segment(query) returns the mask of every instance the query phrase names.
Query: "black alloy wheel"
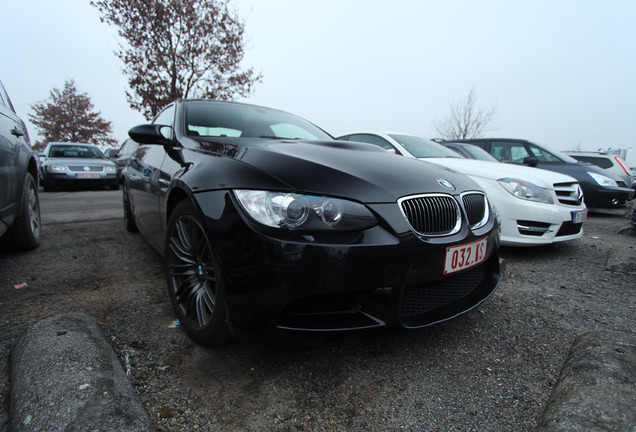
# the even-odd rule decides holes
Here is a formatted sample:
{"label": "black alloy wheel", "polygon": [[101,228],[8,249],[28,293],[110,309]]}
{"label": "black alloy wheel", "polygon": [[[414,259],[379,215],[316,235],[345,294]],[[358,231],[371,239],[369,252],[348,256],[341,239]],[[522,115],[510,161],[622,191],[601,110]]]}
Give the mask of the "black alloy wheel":
{"label": "black alloy wheel", "polygon": [[40,206],[38,192],[38,188],[35,180],[31,174],[27,172],[22,198],[20,215],[16,217],[14,223],[0,240],[0,247],[5,250],[20,251],[32,250],[39,246],[41,242],[41,221]]}
{"label": "black alloy wheel", "polygon": [[226,323],[226,316],[222,283],[212,245],[194,206],[190,201],[183,201],[175,207],[168,223],[165,251],[168,289],[174,309],[181,324],[193,340],[206,345],[218,345],[230,339]]}

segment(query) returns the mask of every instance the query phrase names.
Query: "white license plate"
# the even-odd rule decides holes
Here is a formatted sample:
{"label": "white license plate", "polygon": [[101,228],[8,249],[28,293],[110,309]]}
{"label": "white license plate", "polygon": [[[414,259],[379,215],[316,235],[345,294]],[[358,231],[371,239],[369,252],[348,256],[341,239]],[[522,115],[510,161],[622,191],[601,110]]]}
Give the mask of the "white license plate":
{"label": "white license plate", "polygon": [[473,242],[457,246],[449,247],[446,250],[446,255],[444,269],[444,274],[448,274],[462,270],[476,265],[484,261],[485,259],[487,247],[487,238],[483,238],[483,239]]}
{"label": "white license plate", "polygon": [[576,224],[579,223],[585,222],[587,219],[587,215],[588,211],[589,210],[585,209],[584,210],[576,211],[571,212],[572,216],[572,223]]}
{"label": "white license plate", "polygon": [[76,173],[76,178],[83,178],[81,179],[89,178],[91,179],[100,178],[100,174],[98,173],[78,173],[77,175]]}

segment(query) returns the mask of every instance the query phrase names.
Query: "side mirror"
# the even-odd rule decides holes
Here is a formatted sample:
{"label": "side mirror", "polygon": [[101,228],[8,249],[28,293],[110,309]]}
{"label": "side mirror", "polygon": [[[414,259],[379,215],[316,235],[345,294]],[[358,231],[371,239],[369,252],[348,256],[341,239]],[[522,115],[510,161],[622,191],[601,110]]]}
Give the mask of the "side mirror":
{"label": "side mirror", "polygon": [[396,149],[392,148],[388,148],[390,149],[386,149],[385,148],[386,152],[393,154],[397,154]]}
{"label": "side mirror", "polygon": [[[172,130],[170,126],[151,124],[142,125],[136,126],[129,130],[128,135],[136,142],[143,144],[168,145],[171,142]],[[165,134],[167,128],[170,133]]]}
{"label": "side mirror", "polygon": [[524,158],[523,162],[525,165],[529,165],[531,167],[536,167],[538,163],[538,159],[534,156],[529,156],[525,158]]}

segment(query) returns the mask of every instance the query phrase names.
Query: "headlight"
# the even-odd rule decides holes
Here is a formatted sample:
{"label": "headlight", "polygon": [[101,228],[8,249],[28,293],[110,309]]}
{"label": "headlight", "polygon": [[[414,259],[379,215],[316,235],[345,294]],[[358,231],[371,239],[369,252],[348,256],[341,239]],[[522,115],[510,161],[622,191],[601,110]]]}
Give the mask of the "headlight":
{"label": "headlight", "polygon": [[587,172],[598,184],[602,186],[617,187],[618,185],[615,181],[608,177],[601,174],[596,173],[592,172]]}
{"label": "headlight", "polygon": [[309,230],[358,230],[367,228],[375,225],[377,221],[371,212],[362,205],[351,201],[333,198],[277,192],[246,190],[233,190],[235,195],[243,208],[254,220],[269,227]]}
{"label": "headlight", "polygon": [[512,178],[503,178],[498,180],[499,184],[503,186],[509,193],[520,199],[551,204],[554,202],[548,190],[545,189],[526,181]]}
{"label": "headlight", "polygon": [[105,168],[106,172],[115,172],[117,168],[115,167],[117,166],[106,166]]}
{"label": "headlight", "polygon": [[62,172],[66,171],[66,167],[63,165],[47,165],[46,168],[47,171],[54,172]]}

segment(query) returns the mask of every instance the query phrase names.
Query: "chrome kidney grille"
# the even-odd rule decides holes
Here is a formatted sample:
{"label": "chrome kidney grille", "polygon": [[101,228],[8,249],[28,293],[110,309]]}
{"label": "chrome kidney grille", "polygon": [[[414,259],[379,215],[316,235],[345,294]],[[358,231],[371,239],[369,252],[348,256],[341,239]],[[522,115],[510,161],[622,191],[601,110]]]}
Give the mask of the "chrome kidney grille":
{"label": "chrome kidney grille", "polygon": [[483,226],[488,222],[489,216],[489,207],[485,195],[481,193],[474,193],[466,193],[462,195],[462,201],[468,218],[470,229],[477,229]]}
{"label": "chrome kidney grille", "polygon": [[[461,228],[462,221],[461,210],[457,200],[452,195],[438,194],[425,194],[405,197],[398,200],[399,206],[414,232],[423,237],[437,237],[451,235],[457,233]],[[462,204],[466,212],[471,229],[476,229],[485,225],[489,218],[489,207],[484,193],[471,192],[462,194]]]}
{"label": "chrome kidney grille", "polygon": [[451,195],[433,194],[428,195],[419,195],[401,198],[398,202],[402,211],[412,228],[417,234],[430,237],[450,235],[458,232],[461,227],[461,212],[457,202]]}

